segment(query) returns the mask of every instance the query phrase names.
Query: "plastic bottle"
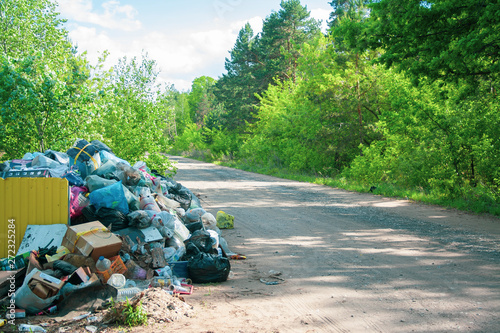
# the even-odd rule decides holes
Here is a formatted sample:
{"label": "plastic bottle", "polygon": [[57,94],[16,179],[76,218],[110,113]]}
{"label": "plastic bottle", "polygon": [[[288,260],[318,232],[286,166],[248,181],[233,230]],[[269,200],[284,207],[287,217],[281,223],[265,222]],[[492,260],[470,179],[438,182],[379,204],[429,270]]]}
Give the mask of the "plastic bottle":
{"label": "plastic bottle", "polygon": [[173,274],[171,269],[170,266],[166,266],[160,269],[157,269],[156,272],[160,277],[170,278]]}
{"label": "plastic bottle", "polygon": [[157,276],[159,277],[153,277],[151,280],[151,284],[150,282],[151,287],[156,288],[168,288],[172,281],[170,278],[166,278],[162,276]]}
{"label": "plastic bottle", "polygon": [[176,252],[174,256],[174,261],[178,261],[183,257],[186,252],[186,250],[185,246],[180,246],[176,251]]}
{"label": "plastic bottle", "polygon": [[45,329],[40,326],[36,325],[20,324],[18,327],[18,331],[21,332],[47,332]]}
{"label": "plastic bottle", "polygon": [[155,200],[152,196],[148,195],[149,196],[141,196],[140,199],[140,209],[143,210],[152,210],[156,212],[161,212],[161,211],[157,204]]}
{"label": "plastic bottle", "polygon": [[104,272],[111,268],[111,261],[103,256],[100,256],[96,264],[96,269],[101,272]]}
{"label": "plastic bottle", "polygon": [[127,299],[125,298],[131,298],[140,292],[141,292],[141,289],[137,287],[131,287],[129,288],[124,288],[118,289],[117,297],[117,301],[123,301]]}

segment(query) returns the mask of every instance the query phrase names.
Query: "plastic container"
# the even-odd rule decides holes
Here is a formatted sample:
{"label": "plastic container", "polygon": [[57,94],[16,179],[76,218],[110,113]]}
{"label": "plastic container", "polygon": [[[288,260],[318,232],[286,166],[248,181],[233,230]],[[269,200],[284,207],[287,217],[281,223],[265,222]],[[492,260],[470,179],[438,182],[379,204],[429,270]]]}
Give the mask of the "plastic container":
{"label": "plastic container", "polygon": [[107,280],[107,284],[108,284],[118,289],[121,288],[125,287],[126,281],[126,279],[124,275],[123,274],[115,273],[110,276],[111,277]]}
{"label": "plastic container", "polygon": [[188,278],[188,270],[187,265],[188,261],[176,261],[178,262],[174,262],[168,263],[171,268],[172,272],[176,277],[181,278]]}
{"label": "plastic container", "polygon": [[111,261],[103,256],[100,256],[96,264],[96,269],[101,272],[107,271],[107,270],[111,268]]}
{"label": "plastic container", "polygon": [[173,247],[165,247],[163,250],[164,257],[167,262],[172,261],[174,261],[174,257],[176,253],[176,249]]}
{"label": "plastic container", "polygon": [[124,288],[118,289],[117,297],[117,301],[122,302],[120,301],[124,301],[128,298],[130,299],[140,292],[141,292],[141,289],[137,287],[132,287],[128,288]]}
{"label": "plastic container", "polygon": [[153,197],[149,195],[150,196],[142,196],[140,199],[140,209],[143,210],[151,210],[157,212],[161,212],[161,211]]}
{"label": "plastic container", "polygon": [[[124,274],[127,272],[127,268],[125,264],[123,262],[120,256],[119,255],[109,259],[105,259],[111,262],[109,269],[102,271],[98,268],[96,263],[96,265],[97,273],[102,277],[102,281],[106,284],[111,275],[115,273]],[[100,258],[98,261],[99,262]]]}
{"label": "plastic container", "polygon": [[165,266],[165,267],[158,269],[155,270],[156,274],[161,277],[170,278],[173,274],[170,266]]}
{"label": "plastic container", "polygon": [[151,279],[151,284],[150,282],[151,287],[156,288],[161,288],[168,289],[171,284],[172,280],[169,278],[168,278],[160,276],[159,277],[155,277]]}
{"label": "plastic container", "polygon": [[175,285],[171,284],[168,289],[174,293],[183,294],[188,294],[188,295],[192,294],[193,288],[193,286],[191,285],[185,284]]}

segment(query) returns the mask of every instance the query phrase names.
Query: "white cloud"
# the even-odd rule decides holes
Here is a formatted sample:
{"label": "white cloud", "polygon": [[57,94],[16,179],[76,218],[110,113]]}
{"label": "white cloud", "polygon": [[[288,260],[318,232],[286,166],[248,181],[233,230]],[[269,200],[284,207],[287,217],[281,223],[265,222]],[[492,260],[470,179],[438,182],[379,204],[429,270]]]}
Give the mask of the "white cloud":
{"label": "white cloud", "polygon": [[[215,30],[182,34],[169,34],[155,31],[134,39],[126,41],[111,38],[105,31],[99,31],[95,28],[90,28],[79,26],[70,32],[69,37],[78,47],[79,52],[87,51],[87,58],[92,64],[96,64],[99,56],[104,50],[108,50],[110,54],[106,63],[107,68],[113,65],[123,56],[140,58],[143,51],[148,53],[149,58],[156,61],[160,70],[160,81],[170,84],[175,84],[176,88],[184,91],[190,89],[192,80],[198,76],[207,75],[212,75],[217,79],[217,70],[212,69],[215,67],[222,72],[224,60],[236,39],[237,32],[229,29],[223,30]],[[207,73],[211,69],[212,73]]]}
{"label": "white cloud", "polygon": [[322,20],[321,29],[322,32],[326,32],[328,28],[328,24],[327,22],[329,18],[331,11],[326,9],[316,8],[318,9],[313,9],[309,12],[311,12],[311,17],[315,18],[317,20]]}
{"label": "white cloud", "polygon": [[94,24],[105,28],[116,29],[126,31],[133,31],[141,28],[141,22],[135,18],[138,13],[131,5],[121,5],[118,1],[112,0],[104,2],[101,6],[103,10],[102,14],[97,12],[100,11],[94,8],[93,9],[92,0],[59,0],[59,9],[63,17],[80,22]]}
{"label": "white cloud", "polygon": [[[235,44],[238,33],[248,21],[256,34],[262,31],[263,18],[258,15],[249,19],[221,23],[221,18],[216,18],[212,25],[208,22],[204,24],[203,28],[195,30],[196,22],[188,28],[171,29],[141,30],[141,23],[137,18],[139,14],[131,5],[122,5],[116,0],[105,0],[99,8],[94,8],[91,0],[59,0],[61,15],[71,22],[69,35],[73,42],[78,45],[79,52],[87,51],[87,57],[92,64],[96,63],[99,56],[103,51],[108,50],[110,54],[106,65],[111,66],[117,63],[123,56],[140,58],[143,51],[148,53],[150,59],[157,61],[160,72],[159,81],[168,84],[174,84],[177,89],[184,91],[190,89],[192,81],[198,76],[207,75],[216,78],[224,73],[224,59],[229,56],[229,52]],[[314,9],[310,11],[312,17],[323,20],[323,31],[326,31],[326,24],[330,11],[325,9]],[[232,5],[241,0],[230,0]],[[122,33],[134,29],[135,33]]]}
{"label": "white cloud", "polygon": [[231,30],[232,29],[236,31],[235,38],[233,41],[233,45],[236,40],[237,35],[241,29],[245,26],[246,23],[250,23],[252,29],[254,33],[254,35],[261,32],[262,31],[263,23],[263,18],[259,16],[255,16],[247,20],[233,21],[235,22],[230,23]]}
{"label": "white cloud", "polygon": [[96,64],[99,56],[106,50],[111,51],[107,61],[108,64],[112,64],[116,63],[118,59],[122,57],[122,55],[125,51],[120,44],[115,41],[106,34],[102,32],[98,33],[96,28],[91,28],[80,26],[69,32],[69,36],[73,43],[76,44],[80,53],[87,51],[87,58],[93,66]]}

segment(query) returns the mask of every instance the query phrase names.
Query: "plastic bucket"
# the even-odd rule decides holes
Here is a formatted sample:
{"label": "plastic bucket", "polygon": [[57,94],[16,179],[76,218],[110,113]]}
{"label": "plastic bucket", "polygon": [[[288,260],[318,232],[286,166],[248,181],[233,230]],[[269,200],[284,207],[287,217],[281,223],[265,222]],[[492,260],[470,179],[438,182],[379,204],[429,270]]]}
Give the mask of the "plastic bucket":
{"label": "plastic bucket", "polygon": [[169,262],[168,265],[170,266],[173,273],[176,277],[181,278],[189,278],[188,273],[188,269],[187,267],[188,261],[179,261],[175,262]]}

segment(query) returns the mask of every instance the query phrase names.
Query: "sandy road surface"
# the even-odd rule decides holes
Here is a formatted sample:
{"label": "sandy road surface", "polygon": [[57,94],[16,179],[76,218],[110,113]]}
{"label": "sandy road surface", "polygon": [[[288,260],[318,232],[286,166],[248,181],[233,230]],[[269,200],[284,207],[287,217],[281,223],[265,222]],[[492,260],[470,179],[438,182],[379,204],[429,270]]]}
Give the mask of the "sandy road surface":
{"label": "sandy road surface", "polygon": [[[235,229],[222,231],[232,251],[247,255],[247,260],[231,261],[234,277],[223,284],[197,286],[194,294],[186,297],[186,301],[194,306],[197,316],[166,325],[169,331],[190,332],[500,332],[500,219],[478,216],[366,194],[356,193],[250,173],[173,156],[178,163],[177,181],[202,196],[202,206],[214,215],[219,209],[235,216]],[[284,281],[269,278],[270,272],[279,274]],[[278,285],[266,285],[261,281],[280,281]],[[146,331],[158,329],[150,326]]]}

